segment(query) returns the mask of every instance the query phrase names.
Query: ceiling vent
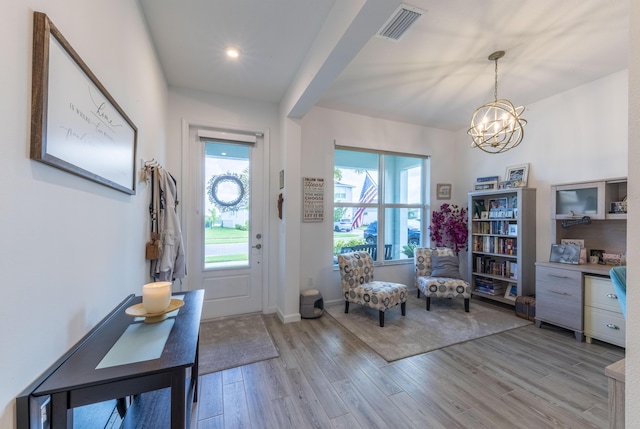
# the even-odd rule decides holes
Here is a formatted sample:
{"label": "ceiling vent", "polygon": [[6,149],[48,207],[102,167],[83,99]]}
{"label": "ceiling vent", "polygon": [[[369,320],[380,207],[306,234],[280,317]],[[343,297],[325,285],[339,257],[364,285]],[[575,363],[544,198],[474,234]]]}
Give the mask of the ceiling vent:
{"label": "ceiling vent", "polygon": [[401,4],[383,26],[376,36],[395,41],[399,41],[404,35],[411,25],[421,16],[425,13],[425,11],[407,5]]}

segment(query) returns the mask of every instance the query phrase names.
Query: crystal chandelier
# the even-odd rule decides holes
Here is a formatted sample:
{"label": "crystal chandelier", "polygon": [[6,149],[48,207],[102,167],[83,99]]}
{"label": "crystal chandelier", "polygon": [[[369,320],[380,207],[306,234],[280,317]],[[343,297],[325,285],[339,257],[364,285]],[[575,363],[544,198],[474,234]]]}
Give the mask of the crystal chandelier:
{"label": "crystal chandelier", "polygon": [[509,100],[497,98],[498,84],[498,59],[504,57],[505,51],[498,51],[491,54],[488,59],[495,62],[495,78],[494,101],[483,105],[474,111],[468,133],[472,138],[471,147],[477,147],[486,152],[494,154],[504,152],[517,146],[523,140],[524,128],[527,121],[520,116],[524,110],[524,105],[516,108]]}

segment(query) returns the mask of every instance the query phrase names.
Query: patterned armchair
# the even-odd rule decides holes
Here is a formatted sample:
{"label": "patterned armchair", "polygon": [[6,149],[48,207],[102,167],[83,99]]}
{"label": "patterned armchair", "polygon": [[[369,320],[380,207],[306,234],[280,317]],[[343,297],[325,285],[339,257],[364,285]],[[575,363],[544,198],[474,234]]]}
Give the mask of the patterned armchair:
{"label": "patterned armchair", "polygon": [[384,327],[384,315],[386,310],[400,304],[402,316],[406,316],[406,301],[408,297],[408,289],[406,285],[380,281],[374,281],[374,268],[372,256],[365,251],[337,254],[343,292],[345,300],[345,313],[348,313],[350,302],[373,308],[379,310],[379,321],[380,327]]}
{"label": "patterned armchair", "polygon": [[464,298],[464,310],[469,313],[469,305],[471,294],[471,288],[469,283],[460,278],[459,271],[456,263],[455,267],[438,266],[434,272],[433,259],[438,259],[438,261],[451,261],[453,256],[456,260],[457,258],[453,250],[446,248],[438,248],[434,249],[422,248],[414,248],[415,275],[415,285],[417,289],[418,299],[421,291],[426,296],[426,310],[430,310],[431,297],[438,297],[451,298],[460,297]]}

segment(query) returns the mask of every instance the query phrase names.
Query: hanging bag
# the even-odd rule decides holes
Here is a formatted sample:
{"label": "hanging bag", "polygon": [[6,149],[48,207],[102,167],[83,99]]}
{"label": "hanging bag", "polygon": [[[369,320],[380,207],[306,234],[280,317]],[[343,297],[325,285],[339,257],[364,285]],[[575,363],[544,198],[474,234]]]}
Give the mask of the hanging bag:
{"label": "hanging bag", "polygon": [[146,242],[145,257],[148,260],[156,260],[160,259],[160,236],[158,230],[158,206],[156,190],[157,181],[156,174],[156,169],[152,167],[151,174],[151,200],[149,208],[151,219],[151,228],[150,241]]}

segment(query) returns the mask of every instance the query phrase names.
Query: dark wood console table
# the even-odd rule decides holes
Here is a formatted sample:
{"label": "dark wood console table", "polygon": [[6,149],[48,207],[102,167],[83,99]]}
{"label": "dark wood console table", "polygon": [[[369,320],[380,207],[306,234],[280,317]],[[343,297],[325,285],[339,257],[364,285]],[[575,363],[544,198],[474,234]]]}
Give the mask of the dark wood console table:
{"label": "dark wood console table", "polygon": [[[204,291],[198,290],[174,294],[175,298],[183,296],[184,304],[175,315],[160,323],[173,323],[159,358],[97,368],[105,356],[113,347],[130,325],[143,322],[124,313],[127,307],[141,302],[141,296],[131,296],[96,329],[76,347],[74,351],[30,394],[34,397],[51,397],[51,428],[73,428],[73,408],[98,402],[130,396],[170,387],[170,412],[171,428],[176,429],[188,428],[191,411],[189,407],[197,398],[199,330]],[[145,347],[144,341],[139,341],[138,347]]]}

